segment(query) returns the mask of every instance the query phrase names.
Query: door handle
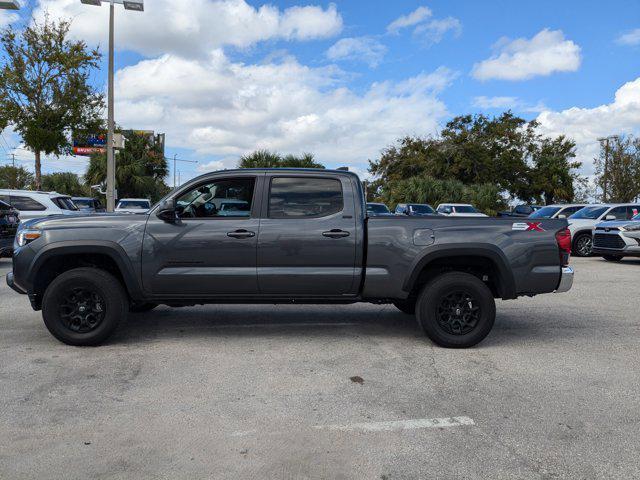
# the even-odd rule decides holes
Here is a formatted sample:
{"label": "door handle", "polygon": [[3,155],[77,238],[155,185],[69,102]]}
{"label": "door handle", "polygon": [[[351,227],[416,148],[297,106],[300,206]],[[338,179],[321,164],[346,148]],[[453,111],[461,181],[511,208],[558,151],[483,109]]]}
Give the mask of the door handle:
{"label": "door handle", "polygon": [[255,232],[249,231],[243,229],[239,229],[239,230],[228,232],[227,235],[229,237],[241,239],[253,237],[255,236]]}
{"label": "door handle", "polygon": [[348,236],[351,234],[347,231],[346,231],[339,229],[331,229],[333,230],[323,232],[322,235],[326,237],[333,238],[343,238]]}

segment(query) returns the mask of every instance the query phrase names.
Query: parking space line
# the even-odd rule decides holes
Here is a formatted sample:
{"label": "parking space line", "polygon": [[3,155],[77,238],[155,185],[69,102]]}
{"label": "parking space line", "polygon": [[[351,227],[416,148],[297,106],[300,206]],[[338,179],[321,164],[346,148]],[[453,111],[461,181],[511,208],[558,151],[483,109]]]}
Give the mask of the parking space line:
{"label": "parking space line", "polygon": [[[361,433],[374,432],[383,432],[412,430],[430,428],[445,428],[476,425],[472,418],[464,416],[456,416],[456,417],[413,419],[394,421],[341,424],[316,425],[309,427],[313,430],[337,431]],[[262,432],[256,429],[231,432],[231,437],[245,437],[259,435],[269,435],[267,436],[290,434],[290,431],[285,431],[271,430]]]}
{"label": "parking space line", "polygon": [[464,416],[424,419],[415,419],[395,421],[359,423],[337,425],[319,425],[312,427],[316,429],[353,432],[371,432],[394,431],[430,428],[443,428],[476,425],[472,418]]}

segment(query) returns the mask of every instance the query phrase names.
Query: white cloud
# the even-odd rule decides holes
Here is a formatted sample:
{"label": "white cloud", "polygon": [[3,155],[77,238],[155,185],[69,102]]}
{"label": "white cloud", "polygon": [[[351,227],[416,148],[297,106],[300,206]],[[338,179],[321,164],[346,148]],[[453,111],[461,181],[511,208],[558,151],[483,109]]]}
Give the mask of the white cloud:
{"label": "white cloud", "polygon": [[537,113],[547,110],[545,106],[541,101],[535,104],[528,103],[523,101],[517,97],[509,96],[495,96],[491,97],[485,96],[478,96],[473,99],[472,104],[473,106],[484,109],[509,109],[532,113],[530,112]]}
{"label": "white cloud", "polygon": [[366,63],[372,67],[378,66],[382,60],[387,50],[383,44],[374,38],[370,37],[358,37],[354,38],[343,38],[330,47],[326,53],[327,58],[331,60],[340,60],[361,61]]}
{"label": "white cloud", "polygon": [[498,52],[490,58],[474,65],[472,75],[479,80],[497,79],[508,80],[523,80],[532,78],[536,76],[546,76],[556,72],[563,72],[576,71],[579,67],[581,62],[580,47],[571,40],[566,40],[561,30],[552,31],[544,29],[530,39],[521,38],[511,41],[507,39],[501,39],[494,47]]}
{"label": "white cloud", "polygon": [[432,16],[432,12],[429,8],[425,6],[421,6],[409,14],[401,16],[392,22],[387,26],[387,33],[398,33],[399,30],[409,27],[414,26],[422,22],[426,19]]}
{"label": "white cloud", "polygon": [[226,158],[239,156],[255,149],[266,148],[287,153],[314,152],[319,161],[337,165],[351,164],[365,166],[367,159],[376,156],[382,148],[402,135],[418,133],[435,133],[439,122],[448,115],[445,105],[436,96],[456,75],[445,67],[399,82],[390,81],[372,84],[365,93],[358,94],[343,86],[341,72],[334,67],[312,68],[301,64],[291,57],[284,58],[281,62],[253,65],[232,62],[219,50],[206,59],[186,59],[171,55],[144,61],[118,71],[116,77],[116,113],[119,124],[166,132],[170,146],[194,149],[197,154]]}
{"label": "white cloud", "polygon": [[640,45],[640,28],[638,28],[620,35],[617,39],[617,43],[622,45],[633,46]]}
{"label": "white cloud", "polygon": [[585,173],[589,174],[593,173],[593,159],[598,153],[598,138],[614,134],[629,134],[640,135],[640,77],[627,83],[618,89],[613,102],[592,108],[583,108],[573,107],[559,112],[549,111],[542,112],[537,118],[542,132],[548,135],[557,135],[564,134],[574,139],[577,144],[578,160],[583,161]]}
{"label": "white cloud", "polygon": [[[145,11],[141,13],[126,11],[116,6],[116,45],[118,49],[135,51],[147,56],[175,53],[185,57],[203,56],[215,49],[225,45],[245,48],[261,41],[276,39],[300,41],[334,36],[342,30],[342,19],[335,5],[331,4],[325,9],[318,6],[296,6],[281,10],[271,5],[264,5],[258,8],[248,4],[245,0],[153,0],[145,3]],[[92,44],[105,44],[107,40],[108,9],[80,4],[80,0],[40,0],[34,12],[34,18],[41,18],[47,13],[55,18],[64,17],[73,19],[72,34]]]}
{"label": "white cloud", "polygon": [[439,43],[447,32],[452,32],[455,37],[459,36],[462,31],[462,26],[460,21],[453,17],[447,17],[443,19],[435,19],[423,24],[417,26],[414,31],[414,35],[423,37],[429,44]]}
{"label": "white cloud", "polygon": [[4,10],[0,10],[0,28],[3,28],[19,20],[19,15],[16,13]]}
{"label": "white cloud", "polygon": [[200,164],[196,167],[198,172],[203,173],[220,170],[231,168],[235,167],[237,163],[237,158],[228,158],[230,159],[218,160],[214,160],[209,162],[205,164]]}

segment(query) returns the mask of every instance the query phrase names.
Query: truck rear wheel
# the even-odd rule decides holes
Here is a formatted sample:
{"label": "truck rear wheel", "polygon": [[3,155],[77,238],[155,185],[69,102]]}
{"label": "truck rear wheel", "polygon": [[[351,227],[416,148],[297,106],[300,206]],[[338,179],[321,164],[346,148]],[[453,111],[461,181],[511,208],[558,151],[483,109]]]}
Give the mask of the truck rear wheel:
{"label": "truck rear wheel", "polygon": [[81,346],[97,345],[106,340],[116,329],[120,321],[126,317],[129,307],[128,298],[120,282],[112,275],[100,269],[82,267],[65,272],[55,278],[45,291],[42,304],[42,314],[45,325],[52,335],[62,342],[70,345]]}
{"label": "truck rear wheel", "polygon": [[449,272],[441,275],[430,281],[420,293],[416,307],[417,319],[427,336],[438,345],[449,348],[465,348],[474,346],[484,339],[492,329],[495,318],[495,302],[491,290],[479,279],[471,274],[460,272]]}

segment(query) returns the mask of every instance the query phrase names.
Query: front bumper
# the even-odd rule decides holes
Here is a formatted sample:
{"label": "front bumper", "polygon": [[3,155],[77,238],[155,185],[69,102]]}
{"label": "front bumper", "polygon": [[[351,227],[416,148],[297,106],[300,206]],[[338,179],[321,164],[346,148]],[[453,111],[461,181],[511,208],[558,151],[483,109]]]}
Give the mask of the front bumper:
{"label": "front bumper", "polygon": [[568,291],[572,288],[574,276],[574,272],[572,267],[567,266],[562,268],[561,277],[558,286],[555,291],[557,293],[563,293]]}
{"label": "front bumper", "polygon": [[22,294],[26,294],[27,292],[23,290],[15,284],[13,272],[10,272],[6,274],[6,282],[9,287],[18,293]]}

